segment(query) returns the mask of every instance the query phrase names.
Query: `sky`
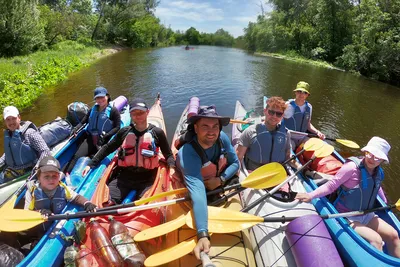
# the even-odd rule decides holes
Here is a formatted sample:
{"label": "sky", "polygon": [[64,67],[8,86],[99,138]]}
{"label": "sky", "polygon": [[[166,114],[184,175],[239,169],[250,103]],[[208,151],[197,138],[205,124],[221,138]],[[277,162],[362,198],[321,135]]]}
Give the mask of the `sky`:
{"label": "sky", "polygon": [[[215,33],[218,29],[222,28],[235,37],[237,37],[244,34],[243,29],[247,26],[249,21],[255,22],[258,15],[261,15],[260,0],[175,0],[162,0],[156,9],[155,14],[166,27],[170,26],[172,30],[181,30],[186,31],[189,27],[194,27],[200,32]],[[263,3],[265,12],[271,11],[271,7],[266,5],[264,0]]]}

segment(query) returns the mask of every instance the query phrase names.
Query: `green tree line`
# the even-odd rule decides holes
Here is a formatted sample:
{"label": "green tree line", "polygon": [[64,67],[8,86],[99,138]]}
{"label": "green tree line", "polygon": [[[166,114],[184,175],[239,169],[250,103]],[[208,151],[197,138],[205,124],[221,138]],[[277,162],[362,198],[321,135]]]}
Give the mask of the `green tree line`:
{"label": "green tree line", "polygon": [[313,59],[327,61],[347,70],[356,72],[371,78],[390,83],[400,86],[400,0],[270,0],[267,2],[273,6],[273,11],[265,15],[258,17],[257,22],[250,22],[246,28],[244,36],[237,40],[250,51],[286,53],[292,53]]}
{"label": "green tree line", "polygon": [[0,0],[0,57],[10,57],[27,54],[40,50],[44,50],[62,41],[71,40],[89,45],[94,43],[113,44],[137,48],[146,47],[166,46],[180,44],[191,44],[195,45],[202,44],[228,46],[233,46],[234,38],[227,32],[221,29],[214,34],[200,33],[194,28],[190,28],[186,32],[174,31],[169,27],[164,26],[154,14],[156,8],[160,1],[156,0],[33,0]]}

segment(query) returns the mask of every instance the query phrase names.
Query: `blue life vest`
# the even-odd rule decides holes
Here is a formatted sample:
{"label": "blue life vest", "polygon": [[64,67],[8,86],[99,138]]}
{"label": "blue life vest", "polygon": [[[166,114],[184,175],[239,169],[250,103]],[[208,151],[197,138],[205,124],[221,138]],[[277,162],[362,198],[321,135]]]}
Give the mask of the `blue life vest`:
{"label": "blue life vest", "polygon": [[384,173],[380,165],[373,176],[369,174],[361,160],[361,159],[355,157],[351,157],[347,159],[354,162],[359,169],[361,173],[361,177],[360,184],[354,188],[350,189],[346,188],[342,185],[339,190],[339,195],[337,199],[334,204],[339,202],[343,205],[350,210],[355,211],[360,211],[373,208],[378,194],[379,189],[384,178]]}
{"label": "blue life vest", "polygon": [[46,209],[51,211],[55,214],[60,214],[67,204],[71,196],[69,192],[66,188],[66,185],[60,182],[59,186],[57,187],[56,191],[51,199],[47,196],[45,192],[36,184],[32,187],[31,191],[32,195],[32,201],[30,204],[29,209],[34,210],[39,210]]}
{"label": "blue life vest", "polygon": [[93,136],[101,135],[103,131],[104,132],[107,133],[111,130],[113,129],[113,123],[110,119],[111,109],[112,111],[112,106],[109,104],[104,110],[100,112],[98,111],[99,107],[99,104],[95,104],[91,110],[91,112],[89,118],[89,123],[87,127],[89,133]]}
{"label": "blue life vest", "polygon": [[251,143],[246,152],[246,160],[253,161],[251,162],[260,166],[272,162],[284,162],[286,158],[286,143],[287,131],[286,127],[281,123],[276,131],[268,131],[265,124],[256,124],[256,135],[252,139]]}
{"label": "blue life vest", "polygon": [[4,145],[5,157],[6,165],[10,167],[20,166],[29,164],[32,166],[37,162],[38,156],[33,148],[23,142],[25,138],[24,136],[28,128],[31,128],[37,131],[37,127],[30,121],[21,122],[21,126],[19,130],[15,130],[14,132],[7,130],[4,131]]}
{"label": "blue life vest", "polygon": [[311,105],[306,101],[305,103],[306,107],[304,113],[301,112],[300,108],[296,104],[294,99],[289,99],[289,104],[293,106],[295,111],[294,110],[294,115],[290,118],[284,119],[284,124],[288,129],[300,132],[306,132],[308,128],[309,123],[311,119]]}

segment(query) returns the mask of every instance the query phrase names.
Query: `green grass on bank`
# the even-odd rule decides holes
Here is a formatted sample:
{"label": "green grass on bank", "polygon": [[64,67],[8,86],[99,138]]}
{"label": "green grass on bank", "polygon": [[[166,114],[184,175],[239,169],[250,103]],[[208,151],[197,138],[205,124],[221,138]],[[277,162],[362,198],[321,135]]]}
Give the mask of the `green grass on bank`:
{"label": "green grass on bank", "polygon": [[65,41],[54,46],[51,50],[41,51],[25,56],[21,56],[8,59],[0,58],[0,106],[1,110],[6,106],[13,105],[19,108],[23,108],[29,106],[42,94],[46,87],[57,84],[61,81],[66,79],[68,74],[88,65],[104,54],[106,50],[102,50],[93,46],[86,46],[77,42],[71,41]]}
{"label": "green grass on bank", "polygon": [[285,59],[301,63],[311,64],[312,65],[326,68],[330,69],[334,69],[342,71],[345,71],[325,61],[319,60],[315,60],[303,57],[304,56],[299,55],[293,51],[286,51],[288,52],[280,53],[259,52],[254,53],[255,55],[266,56]]}

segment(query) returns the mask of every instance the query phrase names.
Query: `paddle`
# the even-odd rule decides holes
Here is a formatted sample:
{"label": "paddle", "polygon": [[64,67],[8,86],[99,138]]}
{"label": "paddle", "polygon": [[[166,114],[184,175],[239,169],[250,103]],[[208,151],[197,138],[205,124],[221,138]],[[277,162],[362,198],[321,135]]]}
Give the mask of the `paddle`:
{"label": "paddle", "polygon": [[[100,211],[91,213],[83,212],[56,215],[50,216],[46,219],[44,219],[39,212],[27,210],[15,209],[10,209],[6,216],[0,218],[0,231],[14,232],[29,229],[46,221],[91,217],[97,216],[123,214],[135,211],[157,208],[158,207],[171,205],[190,200],[190,195],[182,198],[144,205],[134,207],[115,209],[116,207],[109,207],[105,208]],[[281,165],[276,163],[263,166],[255,171],[250,175],[241,183],[232,185],[209,192],[207,194],[213,194],[242,187],[260,188],[271,187],[277,184],[286,177],[286,173],[284,169]],[[155,200],[157,198],[164,197],[171,194],[172,191],[168,192],[165,192],[146,199],[136,201],[131,204],[136,205]],[[187,192],[187,188],[182,188],[180,189],[174,190],[174,194]]]}
{"label": "paddle", "polygon": [[212,263],[212,262],[209,257],[206,253],[202,251],[200,254],[200,257],[202,262],[202,266],[205,267],[216,267],[216,265]]}
{"label": "paddle", "polygon": [[[338,139],[329,137],[325,137],[325,139],[330,141],[334,141],[348,147],[356,149],[360,148],[360,146],[355,142],[350,140],[342,139]],[[298,135],[312,137],[318,137],[316,134],[300,132],[296,131],[289,130],[289,132],[293,135]]]}
{"label": "paddle", "polygon": [[288,177],[288,178],[271,190],[266,194],[262,196],[258,199],[250,204],[246,207],[241,210],[244,212],[246,212],[252,209],[271,196],[276,192],[284,185],[293,179],[306,167],[310,164],[311,164],[314,159],[317,158],[325,157],[331,154],[334,150],[333,146],[329,145],[325,143],[322,147],[316,150],[315,150],[314,154],[311,159],[300,168],[292,175]]}
{"label": "paddle", "polygon": [[[281,222],[283,223],[297,219],[302,216],[288,217],[283,216],[279,217],[269,217],[267,216],[263,217],[250,214],[217,207],[208,207],[208,219],[209,231],[213,233],[230,233],[244,230],[254,226],[254,225],[265,222]],[[322,219],[331,219],[345,217],[364,215],[368,213],[391,209],[395,208],[400,211],[400,198],[396,203],[388,206],[374,208],[362,211],[356,211],[334,214],[317,215]],[[191,228],[195,229],[193,210],[185,216],[186,220],[186,225]]]}
{"label": "paddle", "polygon": [[233,123],[240,124],[252,124],[255,123],[251,121],[247,121],[232,119],[230,119],[230,123],[235,124]]}
{"label": "paddle", "polygon": [[[304,144],[303,149],[296,154],[292,156],[281,164],[284,165],[295,159],[301,154],[305,151],[314,151],[320,148],[324,145],[324,143],[321,139],[317,138],[311,138]],[[221,204],[227,200],[228,199],[241,192],[245,190],[245,188],[241,187],[243,188],[238,188],[238,190],[234,191],[211,203],[209,205],[213,206],[217,206]]]}

